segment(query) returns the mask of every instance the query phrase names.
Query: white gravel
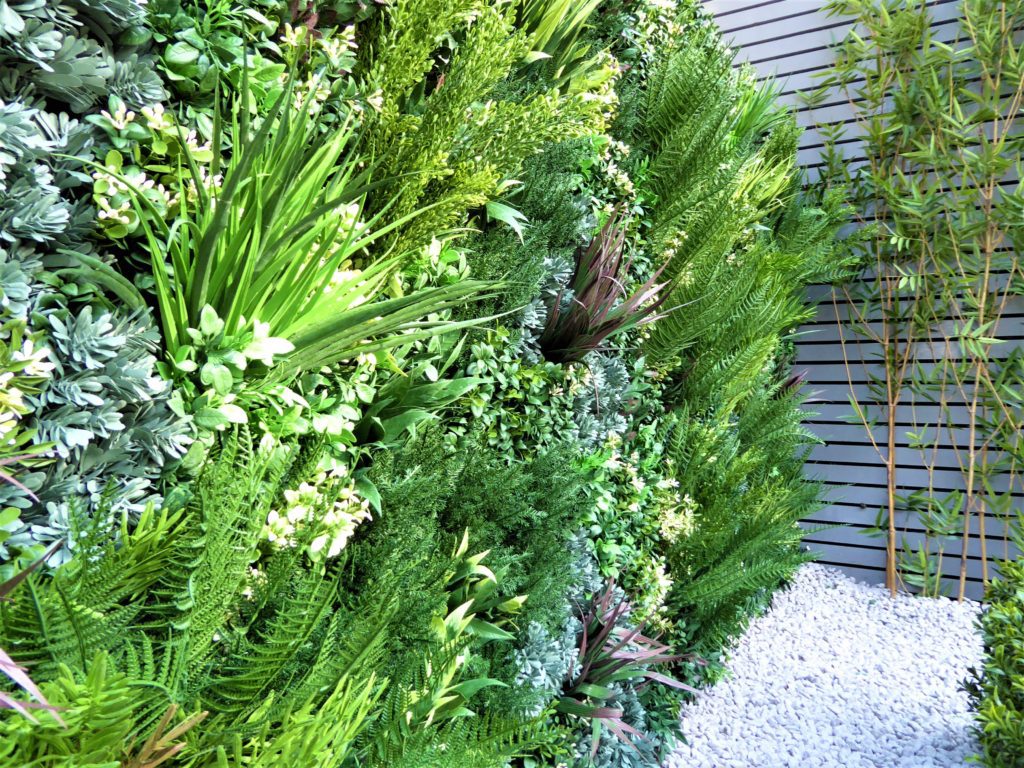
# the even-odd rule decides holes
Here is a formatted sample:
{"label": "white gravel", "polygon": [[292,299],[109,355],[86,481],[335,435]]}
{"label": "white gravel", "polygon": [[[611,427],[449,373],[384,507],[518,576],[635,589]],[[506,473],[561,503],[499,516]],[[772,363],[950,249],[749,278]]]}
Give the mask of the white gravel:
{"label": "white gravel", "polygon": [[670,756],[669,768],[938,768],[963,765],[976,750],[967,698],[959,689],[969,666],[979,664],[982,644],[973,627],[979,604],[945,599],[924,599],[902,595],[892,600],[884,588],[860,583],[829,567],[813,564],[802,566],[790,589],[778,593],[768,614],[755,620],[731,653],[730,675],[683,710],[683,730],[689,743]]}

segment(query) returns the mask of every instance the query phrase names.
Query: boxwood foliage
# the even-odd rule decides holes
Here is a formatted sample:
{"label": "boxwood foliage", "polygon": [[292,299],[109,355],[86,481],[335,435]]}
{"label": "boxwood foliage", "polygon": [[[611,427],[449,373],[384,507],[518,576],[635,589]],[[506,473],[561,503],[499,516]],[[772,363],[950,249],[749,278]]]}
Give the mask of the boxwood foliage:
{"label": "boxwood foliage", "polygon": [[1005,562],[1001,567],[1001,577],[990,584],[986,600],[987,606],[977,622],[984,640],[985,655],[982,668],[973,670],[966,686],[976,713],[977,731],[981,746],[981,762],[990,768],[1019,768],[1024,765],[1024,561]]}

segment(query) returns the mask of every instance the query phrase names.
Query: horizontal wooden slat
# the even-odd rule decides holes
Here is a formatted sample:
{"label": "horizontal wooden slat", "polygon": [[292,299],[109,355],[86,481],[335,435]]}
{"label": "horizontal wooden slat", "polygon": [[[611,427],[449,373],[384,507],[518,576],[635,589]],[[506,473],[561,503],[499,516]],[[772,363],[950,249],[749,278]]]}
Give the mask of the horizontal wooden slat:
{"label": "horizontal wooden slat", "polygon": [[[857,495],[872,496],[871,504],[884,503],[884,497],[880,502],[867,489],[885,488],[885,469],[876,461],[859,463],[855,461],[841,462],[831,459],[824,462],[811,460],[806,467],[809,476],[837,486],[845,485],[857,489]],[[954,469],[941,469],[932,471],[902,464],[897,470],[897,481],[902,489],[911,490],[932,488],[940,492],[965,488],[963,473]],[[1009,491],[1007,476],[994,477],[991,482],[993,488],[998,494]],[[1013,494],[1018,497],[1023,496],[1019,484],[1014,483]],[[844,450],[839,453],[845,458],[850,453]]]}
{"label": "horizontal wooden slat", "polygon": [[[826,560],[857,566],[873,566],[884,570],[885,558],[885,551],[832,542],[817,541],[808,539],[811,549]],[[959,555],[943,555],[942,572],[945,577],[953,579],[958,577],[960,565]],[[969,556],[967,562],[967,577],[973,581],[981,581],[984,576],[981,559]],[[991,563],[988,569],[990,578],[996,573]]]}
{"label": "horizontal wooden slat", "polygon": [[[859,335],[862,328],[880,336],[884,329],[882,320],[872,321],[862,324],[858,322],[855,329],[844,323],[842,327],[831,317],[829,322],[804,326],[801,330],[800,342],[807,350],[820,345],[839,345],[840,337],[849,343],[865,337]],[[1024,312],[1015,312],[1018,306],[1024,310],[1024,301],[1015,301],[1009,307],[1010,311],[1004,314],[998,325],[993,330],[991,335],[1001,338],[1018,339],[1024,336]],[[940,333],[953,334],[961,324],[954,320],[945,320],[935,324],[931,337],[941,341]]]}
{"label": "horizontal wooden slat", "polygon": [[[837,387],[834,392],[835,398],[827,402],[813,401],[806,406],[805,410],[812,413],[809,423],[813,432],[813,425],[822,423],[835,424],[852,423],[860,428],[860,423],[851,409],[845,389]],[[935,405],[920,405],[913,407],[905,404],[897,407],[894,420],[897,425],[898,434],[902,433],[904,428],[915,428],[915,425],[936,423],[943,413],[942,409]],[[953,405],[948,411],[950,423],[962,426],[969,423],[967,407],[962,405]],[[879,415],[879,421],[883,420],[879,411],[873,409],[869,415],[869,419]]]}
{"label": "horizontal wooden slat", "polygon": [[[805,540],[819,544],[839,544],[872,549],[884,548],[884,539],[866,535],[861,528],[849,526],[841,526],[811,532]],[[917,549],[926,541],[922,531],[908,530],[900,535],[901,546]],[[961,540],[957,539],[943,542],[944,557],[959,559],[961,551]],[[974,536],[968,539],[968,557],[980,560],[982,547],[980,537]],[[986,548],[993,553],[1001,549],[1001,542],[998,536],[986,536]]]}
{"label": "horizontal wooden slat", "polygon": [[[807,425],[811,432],[823,441],[833,445],[845,444],[870,446],[871,438],[880,446],[884,448],[888,437],[888,428],[883,424],[876,425],[869,431],[861,424],[839,423],[812,423]],[[948,429],[943,425],[937,425],[933,422],[927,423],[922,422],[919,426],[896,426],[894,433],[897,445],[904,446],[919,440],[930,442],[939,441],[944,445],[967,445],[970,433],[966,427]]]}
{"label": "horizontal wooden slat", "polygon": [[748,13],[755,12],[769,15],[776,12],[770,8],[785,2],[785,6],[818,5],[817,0],[704,0],[706,8],[720,20],[724,17],[733,16],[744,12]]}
{"label": "horizontal wooden slat", "polygon": [[[822,509],[815,511],[804,521],[806,525],[846,525],[860,530],[875,525],[881,508],[839,502],[830,504]],[[987,541],[991,547],[1002,546],[1006,531],[1002,521],[993,515],[988,514],[984,523]],[[924,527],[915,513],[903,511],[896,514],[896,528],[901,531],[923,531]],[[977,516],[972,516],[969,525],[970,536],[980,537],[982,522]],[[876,540],[864,535],[864,546],[884,546],[880,540]]]}

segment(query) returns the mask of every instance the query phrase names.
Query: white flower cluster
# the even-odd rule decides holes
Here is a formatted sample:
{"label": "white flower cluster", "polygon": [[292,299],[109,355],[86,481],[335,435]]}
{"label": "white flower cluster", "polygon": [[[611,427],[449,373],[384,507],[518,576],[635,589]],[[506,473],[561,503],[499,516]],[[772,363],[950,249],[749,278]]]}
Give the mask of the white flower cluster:
{"label": "white flower cluster", "polygon": [[174,125],[167,115],[162,104],[158,103],[152,106],[143,106],[140,111],[146,119],[147,126],[150,130],[157,131],[161,131],[170,130]]}
{"label": "white flower cluster", "polygon": [[122,170],[119,174],[120,178],[104,171],[97,171],[91,174],[94,181],[103,183],[95,188],[95,200],[99,208],[97,216],[101,220],[109,220],[126,225],[131,223],[130,214],[132,210],[131,193],[133,189],[145,194],[151,199],[155,196],[159,197],[169,209],[178,203],[178,196],[148,177],[144,170]]}
{"label": "white flower cluster", "polygon": [[304,106],[311,116],[318,114],[331,94],[330,84],[319,77],[311,75],[304,81],[296,85],[293,94],[293,106],[296,111],[301,110]]}
{"label": "white flower cluster", "polygon": [[126,106],[122,102],[115,110],[113,115],[105,110],[101,110],[100,115],[105,118],[118,130],[123,130],[135,119],[135,113],[128,110]]}
{"label": "white flower cluster", "polygon": [[24,402],[24,392],[18,382],[18,377],[48,378],[56,365],[49,361],[50,350],[44,347],[36,348],[31,339],[24,339],[21,348],[13,351],[10,358],[11,362],[16,364],[17,371],[8,370],[0,373],[0,447],[7,447],[13,439],[13,435],[21,416],[28,410]]}
{"label": "white flower cluster", "polygon": [[[223,183],[223,176],[219,173],[211,176],[206,167],[202,165],[197,166],[199,182],[207,193],[211,193],[215,190],[220,189]],[[198,190],[195,179],[190,176],[187,182],[186,189],[189,201],[196,201],[198,198]]]}
{"label": "white flower cluster", "polygon": [[[371,519],[368,500],[361,498],[352,483],[340,485],[329,481],[328,472],[319,472],[312,483],[301,483],[297,489],[285,491],[285,507],[270,511],[262,533],[275,548],[296,547],[299,531],[314,524],[320,532],[309,543],[309,554],[315,559],[336,557],[344,548],[360,523]],[[346,474],[342,467],[331,473],[333,480]],[[327,490],[334,499],[330,502],[321,488]]]}
{"label": "white flower cluster", "polygon": [[[672,493],[665,496],[670,502],[662,505],[659,515],[659,526],[662,537],[671,544],[681,537],[687,537],[693,532],[695,523],[695,515],[700,505],[687,493],[680,499],[676,493]],[[673,490],[678,486],[678,482],[673,480],[659,482],[659,488],[666,487]]]}

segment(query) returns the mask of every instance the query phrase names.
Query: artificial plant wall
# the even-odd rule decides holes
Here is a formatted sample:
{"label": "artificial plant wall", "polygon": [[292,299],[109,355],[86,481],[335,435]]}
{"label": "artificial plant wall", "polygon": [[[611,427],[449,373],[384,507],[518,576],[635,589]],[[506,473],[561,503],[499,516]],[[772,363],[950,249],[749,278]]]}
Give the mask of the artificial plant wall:
{"label": "artificial plant wall", "polygon": [[5,410],[3,548],[0,661],[12,684],[0,694],[0,764],[243,766],[658,765],[674,745],[680,697],[720,675],[723,648],[803,559],[797,522],[818,502],[819,488],[801,473],[807,445],[797,383],[790,379],[791,330],[807,317],[801,286],[842,269],[831,235],[845,214],[840,197],[804,198],[793,165],[797,134],[792,120],[731,56],[696,3],[430,0],[365,3],[83,2],[47,9],[32,3],[2,5],[3,97],[3,274]]}

